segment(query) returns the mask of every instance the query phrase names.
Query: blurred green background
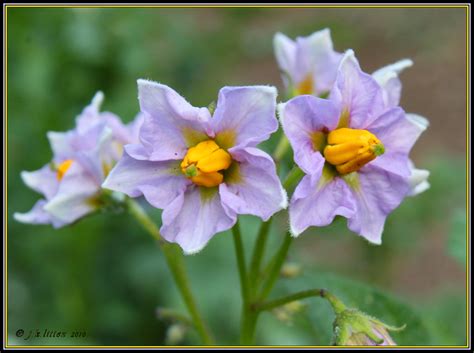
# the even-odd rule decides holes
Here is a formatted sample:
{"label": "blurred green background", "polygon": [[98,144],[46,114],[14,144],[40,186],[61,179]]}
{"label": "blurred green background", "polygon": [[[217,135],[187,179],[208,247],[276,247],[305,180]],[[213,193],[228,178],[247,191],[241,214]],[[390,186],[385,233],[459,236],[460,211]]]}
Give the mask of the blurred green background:
{"label": "blurred green background", "polygon": [[[409,56],[416,64],[401,75],[404,86],[401,107],[429,118],[431,124],[411,153],[418,167],[431,170],[431,190],[407,200],[387,218],[382,247],[371,245],[345,228],[345,221],[339,220],[327,228],[312,228],[295,241],[288,260],[302,267],[301,276],[281,280],[273,296],[299,288],[326,287],[345,300],[392,325],[408,324],[405,330],[393,336],[400,345],[466,345],[466,9],[366,9],[184,8],[103,9],[55,8],[8,8],[8,13],[8,332],[10,345],[164,345],[170,322],[157,319],[156,307],[169,307],[186,312],[155,242],[128,215],[95,215],[65,229],[19,224],[13,220],[12,213],[28,211],[39,197],[21,182],[20,171],[38,169],[52,158],[45,132],[71,129],[76,116],[99,89],[107,95],[103,108],[116,113],[127,123],[138,112],[136,78],[147,78],[170,85],[196,106],[208,106],[223,85],[272,84],[284,92],[272,51],[272,37],[278,30],[294,38],[329,26],[337,50],[354,49],[364,71],[371,72],[382,66]],[[208,318],[220,344],[238,344],[240,290],[232,241],[228,232],[217,235],[201,253],[185,258],[203,315]],[[263,314],[257,328],[257,345],[329,345],[333,317],[326,303],[314,298],[291,322],[278,320],[274,314]],[[86,337],[23,339],[14,334],[19,330],[49,330],[86,332]],[[288,225],[285,213],[280,214],[272,229],[270,249],[277,247]],[[243,233],[249,251],[259,222],[253,217],[242,217]],[[177,344],[199,344],[196,334],[189,330]],[[271,151],[278,137],[276,133],[263,147]],[[159,211],[149,209],[159,223]]]}

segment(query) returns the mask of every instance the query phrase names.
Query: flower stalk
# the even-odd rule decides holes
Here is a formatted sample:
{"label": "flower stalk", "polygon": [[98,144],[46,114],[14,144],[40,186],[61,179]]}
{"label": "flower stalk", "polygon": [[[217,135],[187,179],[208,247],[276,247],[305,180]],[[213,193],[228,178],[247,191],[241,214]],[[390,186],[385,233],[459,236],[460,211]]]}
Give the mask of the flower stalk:
{"label": "flower stalk", "polygon": [[197,306],[189,284],[189,280],[186,274],[182,252],[178,246],[174,244],[166,242],[163,240],[155,223],[150,218],[142,207],[135,200],[127,199],[127,208],[130,213],[157,242],[164,255],[173,277],[190,314],[194,325],[204,344],[207,345],[214,345],[214,340],[207,326],[202,318]]}

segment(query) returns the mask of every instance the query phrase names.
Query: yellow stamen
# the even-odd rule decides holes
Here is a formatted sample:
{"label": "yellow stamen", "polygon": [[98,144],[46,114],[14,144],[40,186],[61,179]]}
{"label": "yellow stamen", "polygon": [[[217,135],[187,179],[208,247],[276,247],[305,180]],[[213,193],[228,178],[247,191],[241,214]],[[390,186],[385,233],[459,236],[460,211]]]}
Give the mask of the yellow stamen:
{"label": "yellow stamen", "polygon": [[223,175],[221,172],[229,168],[232,162],[230,154],[220,147],[212,140],[208,140],[199,143],[195,146],[189,149],[181,164],[181,171],[196,184],[200,186],[209,187],[213,187],[218,185],[223,182]]}
{"label": "yellow stamen", "polygon": [[57,174],[56,174],[58,181],[61,181],[65,174],[71,166],[73,162],[72,158],[64,161],[57,167]]}
{"label": "yellow stamen", "polygon": [[305,79],[298,84],[296,88],[296,95],[298,95],[313,94],[314,84],[313,79],[311,74],[308,74]]}
{"label": "yellow stamen", "polygon": [[384,147],[381,141],[373,134],[366,130],[353,129],[347,128],[342,128],[331,131],[328,135],[327,140],[328,144],[324,150],[324,156],[327,162],[335,166],[337,171],[341,174],[347,174],[358,170],[378,156],[384,153]]}

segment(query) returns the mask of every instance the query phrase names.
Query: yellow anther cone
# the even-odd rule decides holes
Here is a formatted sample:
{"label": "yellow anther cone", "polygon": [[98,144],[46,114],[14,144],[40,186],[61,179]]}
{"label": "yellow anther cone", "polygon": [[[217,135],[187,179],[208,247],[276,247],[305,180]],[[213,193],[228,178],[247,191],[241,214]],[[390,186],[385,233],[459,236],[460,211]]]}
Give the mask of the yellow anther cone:
{"label": "yellow anther cone", "polygon": [[231,165],[232,161],[230,154],[220,147],[212,140],[206,140],[189,149],[181,164],[182,172],[196,184],[201,186],[210,187],[216,186],[223,182],[223,176],[220,172],[226,169]]}
{"label": "yellow anther cone", "polygon": [[327,162],[335,166],[337,170],[340,174],[347,174],[358,170],[378,156],[384,153],[384,147],[380,140],[373,134],[366,130],[343,128],[331,131],[328,135],[327,140],[328,144],[325,148],[323,153]]}

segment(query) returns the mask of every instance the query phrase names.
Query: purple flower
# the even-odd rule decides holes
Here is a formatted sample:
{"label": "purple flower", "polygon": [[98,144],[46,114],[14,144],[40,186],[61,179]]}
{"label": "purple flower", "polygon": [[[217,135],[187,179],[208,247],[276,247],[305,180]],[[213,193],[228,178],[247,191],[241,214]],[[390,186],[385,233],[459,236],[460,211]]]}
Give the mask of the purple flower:
{"label": "purple flower", "polygon": [[283,128],[293,148],[295,161],[305,174],[294,193],[289,207],[291,233],[296,237],[310,226],[324,226],[330,224],[337,214],[346,218],[350,229],[375,244],[380,244],[385,220],[388,214],[399,205],[405,196],[418,193],[426,186],[422,171],[415,170],[408,156],[413,145],[428,125],[426,119],[415,115],[406,114],[400,107],[389,104],[384,98],[387,88],[380,85],[372,76],[362,72],[351,49],[344,56],[339,67],[335,83],[328,101],[309,95],[296,97],[278,107]]}
{"label": "purple flower", "polygon": [[287,206],[287,197],[276,174],[274,162],[267,154],[255,147],[279,128],[275,116],[276,88],[261,86],[245,87],[225,87],[220,90],[216,109],[212,117],[209,109],[193,107],[175,91],[165,85],[145,80],[138,80],[140,106],[145,118],[137,144],[126,145],[124,155],[105,181],[103,187],[122,192],[132,197],[143,196],[154,207],[163,209],[161,233],[167,241],[178,243],[186,253],[195,253],[202,249],[214,234],[229,229],[235,224],[238,214],[251,214],[267,220],[276,212]]}
{"label": "purple flower", "polygon": [[277,61],[281,71],[285,85],[293,97],[294,96],[304,94],[309,94],[320,95],[329,92],[333,86],[337,70],[342,54],[334,51],[329,29],[325,29],[316,32],[307,37],[297,37],[295,41],[280,33],[277,33],[274,38],[274,48]]}
{"label": "purple flower", "polygon": [[14,218],[18,221],[25,223],[40,224],[51,224],[56,228],[67,225],[92,212],[101,206],[99,199],[102,181],[122,154],[123,144],[138,141],[138,130],[142,120],[140,115],[127,126],[123,125],[117,116],[108,112],[98,112],[104,96],[100,91],[94,96],[92,102],[76,119],[76,129],[65,132],[48,132],[48,137],[53,153],[53,160],[37,171],[30,172],[22,171],[21,176],[26,185],[43,195],[44,199],[39,200],[34,206],[32,210],[26,213],[15,213]]}

